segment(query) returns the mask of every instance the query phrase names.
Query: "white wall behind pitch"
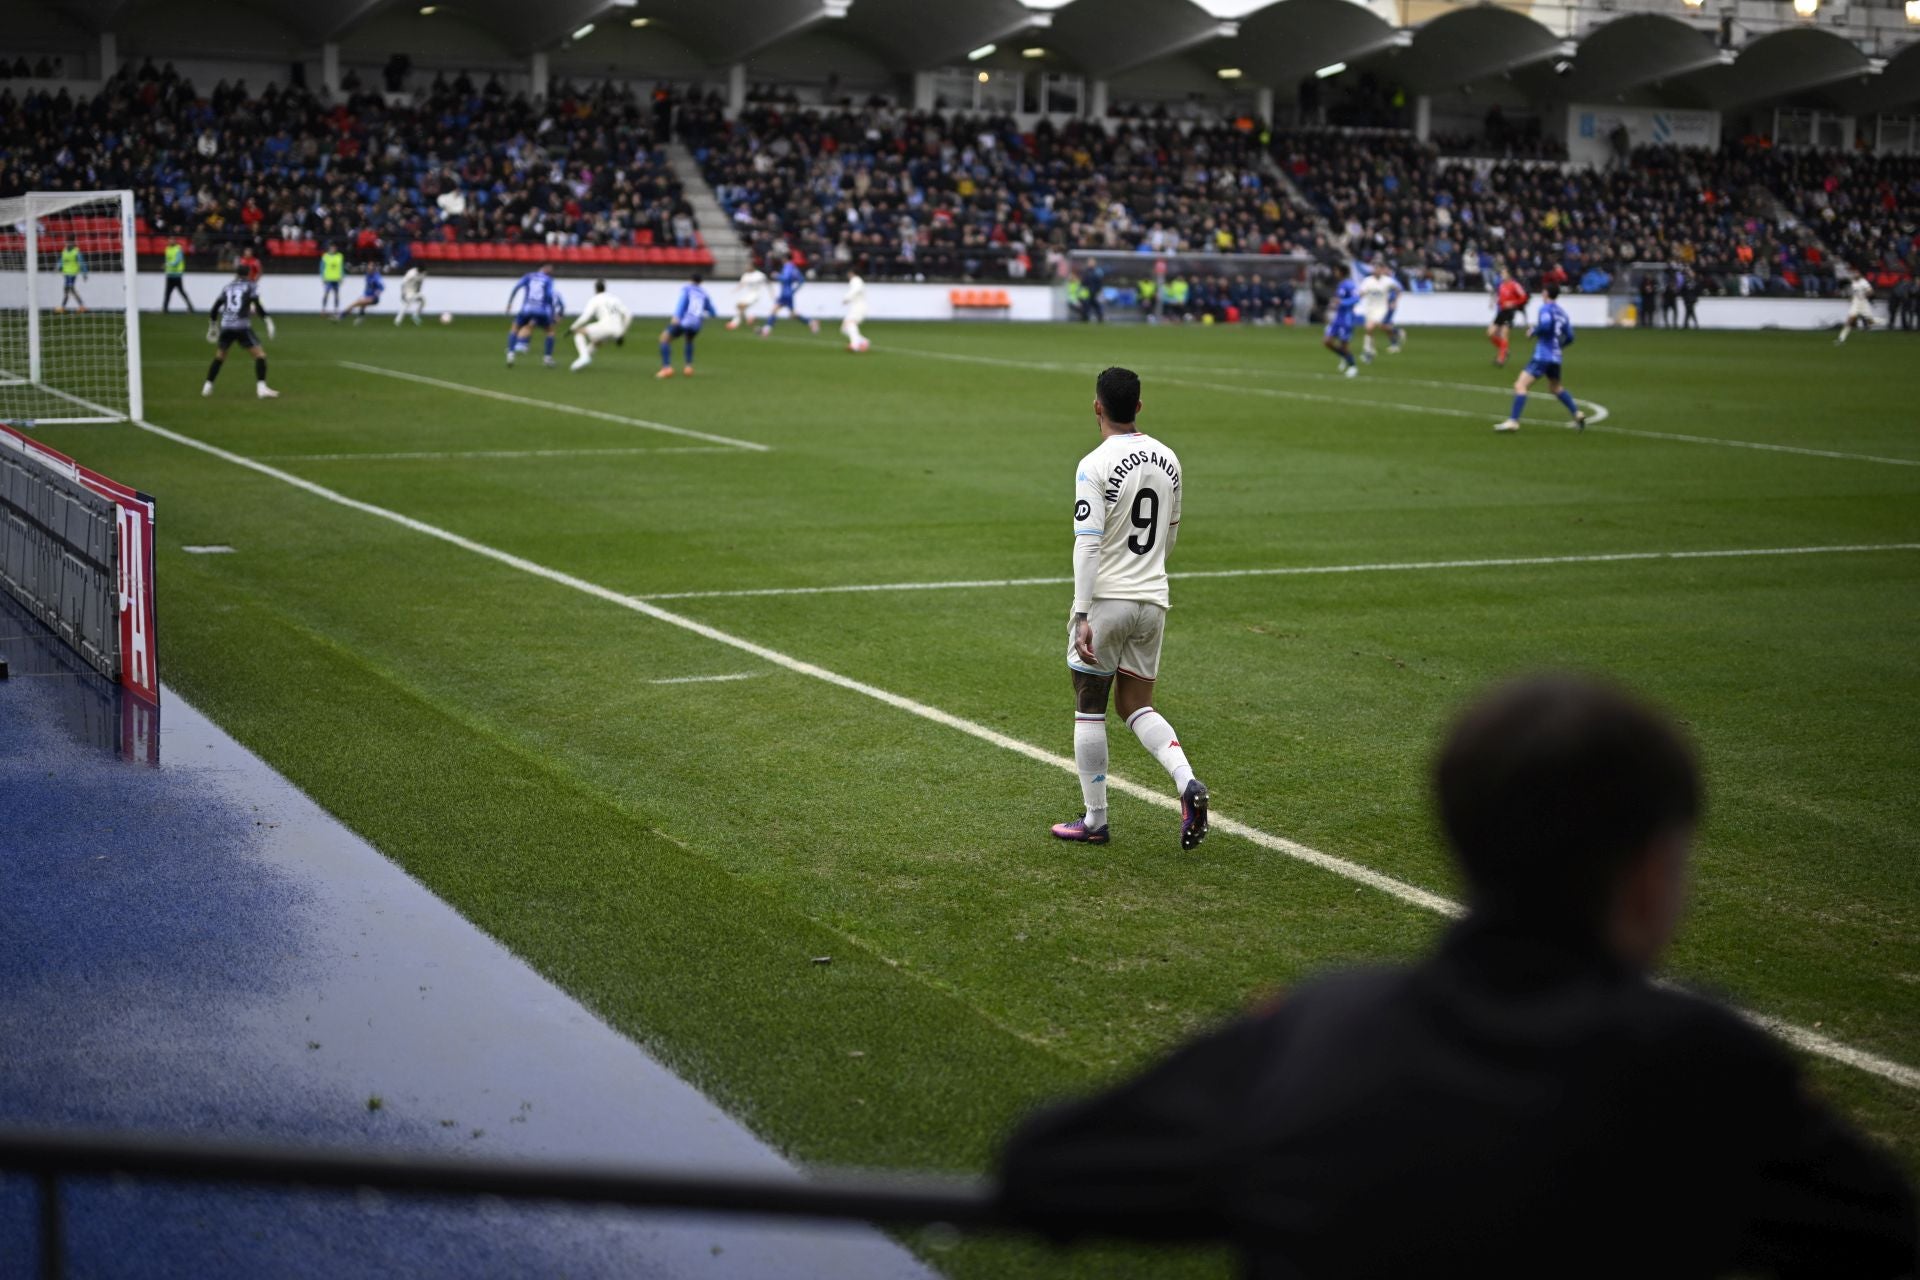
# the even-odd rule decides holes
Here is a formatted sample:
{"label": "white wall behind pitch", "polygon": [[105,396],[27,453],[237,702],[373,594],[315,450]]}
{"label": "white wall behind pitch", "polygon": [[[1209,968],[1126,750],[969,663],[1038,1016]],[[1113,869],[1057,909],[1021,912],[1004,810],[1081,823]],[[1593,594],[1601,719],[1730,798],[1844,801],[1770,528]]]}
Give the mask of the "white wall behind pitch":
{"label": "white wall behind pitch", "polygon": [[[1822,329],[1838,325],[1847,312],[1845,299],[1704,298],[1697,307],[1702,326],[1717,329]],[[504,306],[517,276],[437,276],[429,275],[426,293],[429,316],[449,311],[460,317],[504,319]],[[868,316],[871,321],[923,321],[956,319],[949,295],[955,286],[941,283],[875,283],[868,286]],[[1478,292],[1404,294],[1396,318],[1410,327],[1484,327],[1493,317],[1489,294]],[[630,307],[641,330],[669,314],[684,281],[608,276],[608,287]],[[269,274],[261,283],[261,298],[271,314],[314,314],[320,311],[321,289],[317,271],[311,275]],[[1062,292],[1044,285],[1005,285],[1011,306],[1003,318],[1018,321],[1054,321],[1066,315]],[[821,280],[802,289],[800,301],[803,313],[836,322],[843,313],[844,283]],[[1605,295],[1567,295],[1559,299],[1578,330],[1607,327],[1609,300]],[[202,316],[231,275],[195,271],[187,276],[187,288]],[[137,278],[141,309],[157,312],[165,289],[162,275],[143,271]],[[562,277],[559,288],[570,310],[577,314],[592,296],[592,280]],[[706,283],[723,319],[733,314],[734,284],[725,279]],[[398,275],[387,277],[388,287],[373,317],[391,319],[398,309]],[[343,302],[360,297],[362,276],[349,275],[342,288]],[[999,319],[1002,313],[966,312],[957,318]],[[764,315],[773,299],[764,293],[753,314]]]}
{"label": "white wall behind pitch", "polygon": [[[451,312],[459,316],[504,316],[504,306],[518,276],[428,276],[426,295],[429,313]],[[876,320],[952,319],[949,284],[875,283],[868,287],[869,317]],[[267,274],[260,283],[260,297],[270,314],[318,314],[322,293],[317,267],[312,275]],[[682,280],[607,276],[608,288],[624,301],[637,318],[665,318],[677,300]],[[1009,286],[1009,319],[1046,320],[1054,318],[1056,291],[1043,286]],[[803,313],[837,320],[843,313],[844,283],[824,280],[805,287],[799,296]],[[202,315],[233,276],[224,273],[189,272],[186,288]],[[580,312],[594,293],[591,279],[566,277],[558,281],[561,293],[571,313]],[[137,277],[141,310],[158,311],[164,294],[164,276],[144,271]],[[708,281],[709,290],[723,318],[733,313],[734,286],[732,280]],[[399,275],[389,275],[383,299],[374,313],[391,319],[398,307]],[[343,303],[361,296],[363,276],[349,275],[340,290]],[[765,314],[773,297],[765,293],[754,314]]]}

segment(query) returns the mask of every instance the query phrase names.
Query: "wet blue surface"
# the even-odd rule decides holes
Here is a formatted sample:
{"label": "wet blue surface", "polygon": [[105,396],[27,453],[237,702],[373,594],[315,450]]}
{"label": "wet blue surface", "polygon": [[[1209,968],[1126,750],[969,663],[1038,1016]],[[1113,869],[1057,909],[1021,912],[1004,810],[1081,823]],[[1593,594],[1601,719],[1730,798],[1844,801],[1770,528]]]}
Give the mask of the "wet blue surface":
{"label": "wet blue surface", "polygon": [[[482,935],[169,692],[154,766],[143,742],[129,751],[110,689],[23,635],[31,626],[0,612],[0,649],[16,674],[0,684],[0,1123],[421,1151],[607,1160],[772,1174],[790,1167],[710,1103]],[[884,1237],[865,1229],[777,1227],[624,1212],[76,1180],[66,1183],[70,1275],[94,1277],[623,1276],[926,1276],[918,1263]],[[0,1176],[0,1280],[35,1273],[37,1197],[25,1178]]]}

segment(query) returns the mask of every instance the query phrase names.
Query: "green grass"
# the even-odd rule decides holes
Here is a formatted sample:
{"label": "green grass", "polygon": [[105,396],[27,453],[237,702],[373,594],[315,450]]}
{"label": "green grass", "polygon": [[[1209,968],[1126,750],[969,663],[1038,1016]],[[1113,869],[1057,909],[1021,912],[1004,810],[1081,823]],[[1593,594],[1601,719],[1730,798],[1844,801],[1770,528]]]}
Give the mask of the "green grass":
{"label": "green grass", "polygon": [[[129,427],[45,430],[56,446],[159,497],[163,677],[474,921],[801,1160],[977,1171],[1025,1108],[1121,1071],[1264,992],[1340,962],[1417,954],[1441,922],[1394,899],[1223,834],[1182,856],[1166,812],[1116,796],[1114,844],[1098,851],[1053,845],[1044,828],[1079,802],[1073,777],[950,729]],[[1817,335],[1586,333],[1568,365],[1572,389],[1612,415],[1580,437],[1543,396],[1518,437],[1494,437],[1503,384],[1477,334],[1425,332],[1348,384],[1305,332],[873,325],[874,352],[855,360],[827,338],[706,336],[697,380],[655,383],[645,338],[581,374],[501,366],[496,325],[352,329],[290,319],[271,348],[279,402],[256,403],[243,359],[203,401],[200,323],[147,321],[149,418],[245,456],[686,447],[700,442],[351,371],[343,359],[764,443],[771,451],[275,462],[303,478],[625,594],[1064,575],[1073,462],[1092,445],[1091,374],[1120,361],[1146,377],[1144,425],[1181,451],[1187,494],[1175,571],[1920,541],[1920,467],[1627,436],[1612,427],[1919,460],[1911,344],[1874,335],[1836,351]],[[1178,580],[1158,699],[1225,814],[1446,894],[1456,887],[1426,811],[1425,766],[1438,728],[1461,700],[1500,675],[1548,665],[1610,671],[1673,708],[1701,742],[1712,787],[1691,915],[1671,975],[1891,1059],[1920,1064],[1920,670],[1920,551]],[[1062,586],[688,599],[662,608],[1065,755],[1071,749]],[[1920,1098],[1894,1084],[1810,1058],[1812,1078],[1862,1125],[1920,1169]],[[1062,1264],[1038,1251],[986,1243],[936,1255],[956,1275],[1056,1274]],[[1085,1259],[1083,1274],[1218,1268],[1209,1255]],[[1115,772],[1160,787],[1165,776],[1116,726]],[[650,680],[746,672],[736,683],[649,684]],[[183,556],[199,543],[231,543],[233,556]]]}

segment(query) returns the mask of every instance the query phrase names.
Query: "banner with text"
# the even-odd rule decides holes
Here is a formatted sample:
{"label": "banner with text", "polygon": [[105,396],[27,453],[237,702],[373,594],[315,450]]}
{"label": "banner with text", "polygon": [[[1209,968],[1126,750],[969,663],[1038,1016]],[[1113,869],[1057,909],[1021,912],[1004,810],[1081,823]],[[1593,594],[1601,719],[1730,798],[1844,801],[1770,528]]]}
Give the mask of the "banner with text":
{"label": "banner with text", "polygon": [[1721,121],[1718,111],[1680,110],[1575,104],[1569,108],[1567,147],[1571,162],[1602,169],[1617,161],[1620,128],[1624,127],[1628,149],[1650,146],[1714,149],[1720,145]]}

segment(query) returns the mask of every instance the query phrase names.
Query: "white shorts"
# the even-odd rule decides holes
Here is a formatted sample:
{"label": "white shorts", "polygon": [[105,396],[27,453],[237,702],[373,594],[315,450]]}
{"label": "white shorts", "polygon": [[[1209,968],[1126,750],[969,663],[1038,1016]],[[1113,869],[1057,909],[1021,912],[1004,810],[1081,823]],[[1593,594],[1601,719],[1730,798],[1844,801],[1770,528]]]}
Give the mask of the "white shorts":
{"label": "white shorts", "polygon": [[865,323],[867,318],[867,310],[865,302],[855,304],[848,308],[844,317],[845,321],[857,325]]}
{"label": "white shorts", "polygon": [[1375,325],[1386,323],[1386,310],[1379,311],[1364,311],[1360,314],[1364,324]]}
{"label": "white shorts", "polygon": [[740,295],[735,298],[736,309],[750,309],[759,304],[762,296],[759,292]]}
{"label": "white shorts", "polygon": [[579,332],[591,342],[596,343],[611,341],[620,337],[625,329],[616,321],[601,321],[587,325]]}
{"label": "white shorts", "polygon": [[1872,319],[1874,313],[1870,302],[1852,302],[1849,309],[1849,318],[1863,318]]}
{"label": "white shorts", "polygon": [[1066,664],[1073,670],[1096,676],[1112,676],[1116,671],[1148,681],[1156,680],[1164,630],[1165,608],[1152,602],[1117,599],[1095,599],[1088,617],[1093,633],[1093,648],[1099,665],[1086,664],[1075,651],[1073,644],[1073,628],[1070,621]]}

